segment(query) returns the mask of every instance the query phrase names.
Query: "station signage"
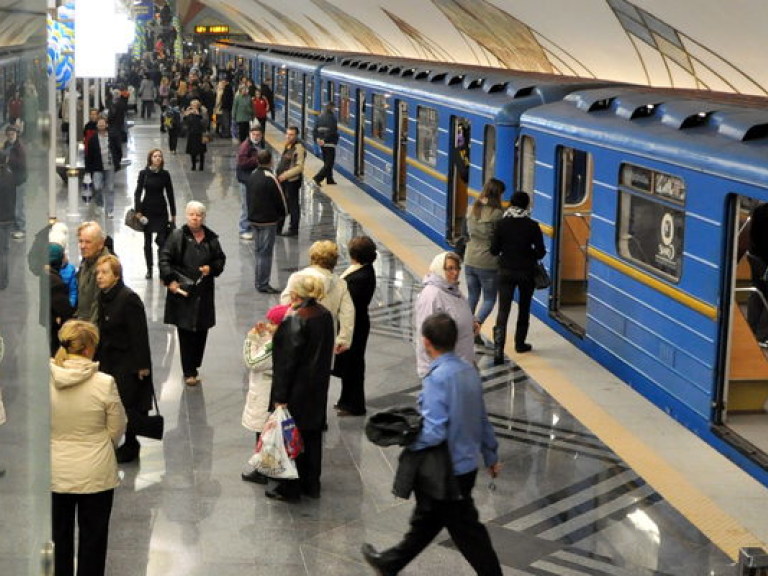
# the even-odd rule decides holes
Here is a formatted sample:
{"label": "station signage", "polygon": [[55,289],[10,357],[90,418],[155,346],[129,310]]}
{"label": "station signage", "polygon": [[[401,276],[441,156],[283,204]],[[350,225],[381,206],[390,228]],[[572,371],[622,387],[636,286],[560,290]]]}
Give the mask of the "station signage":
{"label": "station signage", "polygon": [[194,31],[196,34],[209,35],[222,35],[229,34],[231,28],[227,25],[198,25],[194,27]]}

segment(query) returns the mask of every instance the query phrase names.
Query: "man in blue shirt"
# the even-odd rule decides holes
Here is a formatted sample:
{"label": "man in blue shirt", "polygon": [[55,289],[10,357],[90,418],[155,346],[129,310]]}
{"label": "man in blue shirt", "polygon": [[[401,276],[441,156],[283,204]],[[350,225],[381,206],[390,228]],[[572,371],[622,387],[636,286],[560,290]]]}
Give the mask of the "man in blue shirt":
{"label": "man in blue shirt", "polygon": [[447,313],[437,313],[428,317],[422,325],[421,332],[424,346],[432,361],[424,380],[419,402],[423,420],[422,430],[417,438],[407,449],[417,452],[447,442],[453,468],[453,472],[461,497],[454,500],[434,500],[421,491],[417,483],[414,487],[417,504],[410,521],[410,530],[399,544],[379,553],[369,544],[363,544],[362,551],[365,559],[382,576],[394,576],[428,546],[443,527],[447,529],[457,547],[480,576],[502,576],[501,568],[486,529],[480,522],[471,494],[477,474],[477,454],[481,453],[489,474],[495,478],[501,469],[497,453],[498,445],[486,413],[480,376],[475,368],[460,358],[453,352],[457,339],[457,325]]}

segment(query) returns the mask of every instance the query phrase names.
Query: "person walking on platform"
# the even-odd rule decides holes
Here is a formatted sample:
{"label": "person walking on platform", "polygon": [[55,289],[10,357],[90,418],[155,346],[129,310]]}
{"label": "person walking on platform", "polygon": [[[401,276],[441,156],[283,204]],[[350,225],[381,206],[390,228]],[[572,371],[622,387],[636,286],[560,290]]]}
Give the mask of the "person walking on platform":
{"label": "person walking on platform", "polygon": [[193,99],[190,103],[189,107],[183,112],[183,120],[186,125],[187,140],[186,149],[186,153],[191,157],[191,170],[195,171],[199,162],[199,170],[204,172],[205,160],[205,155],[207,151],[207,146],[205,138],[208,128],[209,121],[207,111],[202,107],[200,99]]}
{"label": "person walking on platform", "polygon": [[498,365],[503,364],[507,325],[515,289],[519,291],[518,304],[518,315],[515,333],[515,351],[519,353],[529,352],[533,346],[526,342],[529,326],[530,308],[534,290],[534,277],[537,261],[543,258],[546,253],[541,230],[537,222],[531,219],[529,210],[530,196],[524,192],[517,192],[512,195],[509,207],[496,225],[490,248],[490,253],[499,257],[499,305],[494,332],[494,363]]}
{"label": "person walking on platform", "polygon": [[255,120],[257,120],[260,125],[262,133],[266,133],[266,128],[267,114],[268,116],[270,106],[268,100],[262,95],[261,90],[257,88],[253,97],[251,100],[252,111],[252,115]]}
{"label": "person walking on platform", "polygon": [[258,167],[248,178],[246,188],[248,219],[255,238],[255,281],[256,289],[261,293],[276,294],[280,291],[270,286],[270,281],[274,246],[278,221],[286,217],[287,209],[286,201],[281,187],[271,170],[272,156],[270,150],[258,150]]}
{"label": "person walking on platform", "polygon": [[237,128],[238,139],[241,143],[247,139],[249,130],[250,123],[252,119],[252,109],[247,85],[243,83],[239,87],[237,93],[234,97],[232,109],[232,121],[236,124]]}
{"label": "person walking on platform", "polygon": [[95,194],[94,202],[98,210],[105,210],[108,219],[113,218],[114,201],[115,174],[121,169],[122,149],[119,138],[116,134],[108,131],[108,124],[106,118],[98,118],[97,123],[97,131],[88,142],[85,158],[85,171],[91,174]]}
{"label": "person walking on platform", "polygon": [[314,181],[319,187],[324,179],[330,185],[336,184],[333,175],[333,169],[335,161],[336,152],[336,148],[339,138],[337,123],[337,119],[334,113],[334,104],[330,102],[326,105],[322,114],[318,117],[313,130],[313,138],[321,149],[323,161],[323,166],[313,178]]}
{"label": "person walking on platform", "polygon": [[200,202],[192,201],[187,204],[185,212],[187,223],[172,232],[161,251],[160,260],[160,276],[167,288],[164,323],[177,326],[183,375],[187,386],[199,385],[198,370],[202,363],[209,329],[216,324],[214,279],[224,271],[226,258],[216,233],[204,225],[207,208]]}
{"label": "person walking on platform", "polygon": [[[288,205],[288,209],[290,216],[290,222],[288,230],[280,233],[285,236],[298,236],[298,232],[300,216],[300,198],[306,154],[305,148],[298,140],[298,127],[291,126],[286,130],[285,139],[285,146],[276,171],[279,182],[282,184]],[[283,221],[278,226],[278,232],[283,229]]]}
{"label": "person walking on platform", "polygon": [[259,165],[258,156],[258,152],[265,149],[266,145],[263,136],[263,132],[258,123],[254,121],[251,125],[249,137],[241,143],[238,149],[236,160],[236,176],[240,185],[241,201],[241,213],[239,223],[239,232],[241,240],[251,240],[253,236],[248,220],[248,208],[246,202],[246,185],[251,174]]}
{"label": "person walking on platform", "polygon": [[139,458],[140,445],[137,439],[138,423],[151,408],[152,401],[151,358],[146,314],[143,302],[137,294],[124,284],[122,266],[118,258],[111,254],[98,259],[96,270],[96,280],[99,290],[99,324],[100,340],[96,354],[100,369],[115,379],[120,397],[128,419],[128,425],[123,443],[116,451],[118,463],[131,462]]}
{"label": "person walking on platform", "polygon": [[[79,575],[103,576],[105,572],[110,520],[115,490],[119,483],[115,448],[125,429],[126,418],[114,379],[109,375],[99,371],[99,363],[92,361],[99,342],[99,332],[92,323],[80,320],[70,320],[63,325],[58,335],[62,345],[50,363],[50,447],[52,505],[51,510],[52,536],[55,546],[55,574],[62,576],[74,576],[76,553]],[[75,526],[76,522],[78,529],[76,550]]]}
{"label": "person walking on platform", "polygon": [[[427,317],[420,329],[421,340],[432,361],[423,382],[418,404],[424,421],[418,437],[405,448],[405,453],[427,454],[430,450],[447,450],[450,457],[441,460],[450,470],[437,469],[426,471],[433,478],[445,478],[428,487],[418,482],[406,489],[415,493],[416,505],[410,520],[410,530],[398,544],[380,553],[368,542],[361,547],[365,560],[383,576],[394,576],[424,550],[443,528],[447,529],[455,545],[480,576],[502,576],[502,570],[487,530],[480,521],[472,496],[477,474],[479,453],[491,477],[495,478],[501,469],[498,457],[498,443],[486,412],[481,379],[477,370],[454,353],[458,331],[455,321],[446,313],[438,313]],[[421,460],[423,466],[436,460]],[[441,488],[439,496],[429,491]],[[402,478],[399,469],[396,485]],[[406,458],[401,456],[401,467]]]}
{"label": "person walking on platform", "polygon": [[136,189],[134,195],[134,209],[139,217],[146,217],[147,221],[144,227],[144,252],[147,269],[145,278],[150,280],[153,276],[153,264],[152,237],[154,233],[158,254],[158,261],[160,251],[164,245],[170,229],[174,225],[176,216],[176,209],[173,185],[170,173],[164,169],[164,160],[162,151],[156,148],[149,151],[147,158],[147,165],[139,174]]}

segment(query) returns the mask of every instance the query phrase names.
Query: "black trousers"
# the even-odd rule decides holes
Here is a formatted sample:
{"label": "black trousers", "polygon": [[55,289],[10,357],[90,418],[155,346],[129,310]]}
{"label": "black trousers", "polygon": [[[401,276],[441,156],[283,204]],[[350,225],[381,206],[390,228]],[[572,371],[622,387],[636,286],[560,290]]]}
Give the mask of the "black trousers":
{"label": "black trousers", "polygon": [[502,570],[485,526],[480,523],[478,513],[471,495],[475,482],[477,470],[456,477],[463,499],[454,501],[439,501],[431,499],[416,491],[417,504],[410,521],[410,529],[399,544],[382,552],[382,566],[388,572],[396,573],[401,570],[429,545],[442,529],[446,528],[458,549],[480,576],[502,576]]}
{"label": "black trousers", "polygon": [[[300,199],[302,179],[292,182],[286,181],[281,184],[284,192],[290,218],[289,232],[298,232],[300,217]],[[278,234],[283,228],[285,220],[281,220],[278,224]]]}
{"label": "black trousers", "polygon": [[60,576],[71,576],[75,575],[74,564],[75,519],[79,528],[77,558],[77,576],[103,576],[105,572],[110,517],[113,503],[114,489],[101,492],[88,494],[52,493],[52,534],[55,547],[55,575]]}
{"label": "black trousers", "polygon": [[238,138],[241,143],[247,139],[249,134],[250,126],[250,122],[237,122],[238,132]]}
{"label": "black trousers", "polygon": [[518,315],[514,340],[516,347],[526,342],[529,326],[531,302],[534,292],[534,284],[532,276],[523,272],[510,271],[502,268],[498,274],[498,294],[499,306],[496,319],[496,327],[506,331],[507,324],[515,291],[518,290]]}
{"label": "black trousers", "polygon": [[184,377],[197,377],[198,373],[198,369],[201,365],[206,345],[208,330],[192,331],[177,327],[182,367]]}
{"label": "black trousers", "polygon": [[278,491],[289,497],[299,497],[302,492],[310,492],[319,490],[322,465],[322,430],[306,431],[301,431],[304,446],[304,450],[295,460],[299,476],[299,480],[284,480],[279,482]]}
{"label": "black trousers", "polygon": [[335,162],[336,150],[336,146],[322,146],[321,149],[323,161],[323,166],[313,178],[319,185],[325,179],[329,184],[334,182],[333,173],[333,169]]}
{"label": "black trousers", "polygon": [[[144,252],[147,269],[150,270],[153,266],[152,238],[153,232],[144,230]],[[163,227],[160,231],[154,232],[158,255],[158,262],[160,257],[160,252],[164,245],[168,234],[167,227]]]}
{"label": "black trousers", "polygon": [[168,134],[169,148],[171,152],[176,152],[178,143],[179,133],[178,128],[173,130],[168,130]]}

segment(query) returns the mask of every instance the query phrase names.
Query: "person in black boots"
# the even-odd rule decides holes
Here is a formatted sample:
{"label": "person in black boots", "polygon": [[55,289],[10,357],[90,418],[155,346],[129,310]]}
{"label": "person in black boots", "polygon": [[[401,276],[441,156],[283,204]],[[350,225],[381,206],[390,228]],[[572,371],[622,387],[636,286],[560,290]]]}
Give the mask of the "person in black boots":
{"label": "person in black boots", "polygon": [[139,174],[134,197],[134,207],[139,218],[147,218],[144,227],[144,252],[147,269],[145,278],[151,279],[153,275],[153,264],[152,237],[154,233],[158,254],[164,245],[170,228],[174,226],[176,215],[176,207],[173,186],[170,174],[164,167],[164,160],[162,151],[156,148],[149,151],[147,158],[147,165]]}
{"label": "person in black boots", "polygon": [[112,376],[116,381],[118,391],[128,419],[124,442],[116,451],[117,461],[123,464],[139,459],[140,445],[136,437],[135,423],[150,411],[152,403],[151,357],[145,307],[137,294],[123,283],[121,262],[113,255],[100,257],[96,265],[96,282],[99,289],[99,332],[101,337],[95,354],[101,371]]}
{"label": "person in black boots", "polygon": [[515,333],[515,351],[519,353],[529,352],[533,347],[526,342],[529,326],[530,308],[534,290],[534,277],[537,261],[543,258],[546,253],[541,230],[538,223],[529,217],[530,196],[523,192],[517,192],[512,195],[509,207],[496,225],[490,247],[491,254],[499,257],[499,269],[498,288],[499,306],[494,329],[494,363],[498,365],[504,363],[504,347],[506,339],[506,329],[515,290],[518,289],[518,315]]}
{"label": "person in black boots", "polygon": [[319,187],[324,179],[330,185],[336,184],[333,177],[333,170],[339,137],[336,117],[334,113],[334,104],[330,101],[325,107],[324,111],[318,118],[313,131],[313,137],[321,149],[323,161],[323,166],[313,178],[314,181]]}

